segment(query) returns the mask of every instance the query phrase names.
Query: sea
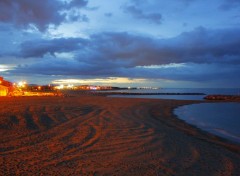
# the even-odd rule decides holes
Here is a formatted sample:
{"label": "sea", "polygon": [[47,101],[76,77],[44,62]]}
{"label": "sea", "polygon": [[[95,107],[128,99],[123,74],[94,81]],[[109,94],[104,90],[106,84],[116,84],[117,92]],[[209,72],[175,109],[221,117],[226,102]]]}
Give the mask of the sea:
{"label": "sea", "polygon": [[112,95],[109,97],[117,97],[136,98],[143,98],[162,99],[166,99],[185,100],[203,100],[203,99],[205,96],[210,94],[229,95],[240,95],[240,88],[231,88],[233,89],[227,88],[229,89],[221,88],[222,89],[218,88],[162,88],[158,89],[134,89],[114,90],[109,92],[116,92],[139,93],[200,93],[207,94],[205,95]]}
{"label": "sea", "polygon": [[[221,103],[205,102],[201,103],[195,104],[182,106],[175,109],[174,112],[177,116],[179,118],[190,124],[195,126],[201,129],[240,145],[240,102],[227,102]],[[184,100],[203,100],[205,96],[210,94],[229,95],[240,95],[240,88],[236,89],[219,89],[214,88],[209,89],[203,88],[196,89],[198,88],[183,88],[179,89],[173,88],[163,88],[161,89],[136,89],[116,90],[115,92],[141,93],[203,93],[207,95],[112,95],[110,96],[113,97],[139,98],[165,99]]]}
{"label": "sea", "polygon": [[231,102],[225,103],[226,102],[222,103],[204,103],[188,105],[179,107],[174,110],[174,112],[179,118],[192,125],[194,125],[199,128],[203,130],[211,133],[220,137],[225,138],[235,143],[236,143],[240,144],[240,103],[235,103]]}

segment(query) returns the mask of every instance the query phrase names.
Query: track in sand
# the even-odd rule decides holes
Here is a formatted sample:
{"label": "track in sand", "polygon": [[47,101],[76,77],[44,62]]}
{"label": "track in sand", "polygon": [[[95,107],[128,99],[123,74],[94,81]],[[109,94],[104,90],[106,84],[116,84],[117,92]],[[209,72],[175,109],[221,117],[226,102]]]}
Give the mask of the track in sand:
{"label": "track in sand", "polygon": [[66,98],[58,97],[34,97],[0,98],[0,175],[96,175],[191,175],[238,175],[240,172],[240,163],[239,146],[232,145],[227,143],[221,142],[216,138],[200,132],[196,129],[187,125],[179,120],[173,117],[172,110],[174,107],[192,102],[188,101],[129,99],[110,98],[87,96],[80,97],[70,97]]}

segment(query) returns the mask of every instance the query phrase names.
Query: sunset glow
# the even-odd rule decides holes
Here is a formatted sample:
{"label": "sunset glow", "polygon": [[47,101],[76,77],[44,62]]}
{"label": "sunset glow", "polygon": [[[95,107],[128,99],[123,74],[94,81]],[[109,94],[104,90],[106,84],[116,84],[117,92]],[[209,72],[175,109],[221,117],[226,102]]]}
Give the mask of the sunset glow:
{"label": "sunset glow", "polygon": [[108,77],[110,78],[98,79],[100,78],[94,79],[66,79],[56,80],[51,83],[56,84],[78,84],[76,85],[83,84],[93,84],[106,85],[119,84],[129,84],[138,83],[142,83],[148,81],[145,79],[136,79],[122,78]]}

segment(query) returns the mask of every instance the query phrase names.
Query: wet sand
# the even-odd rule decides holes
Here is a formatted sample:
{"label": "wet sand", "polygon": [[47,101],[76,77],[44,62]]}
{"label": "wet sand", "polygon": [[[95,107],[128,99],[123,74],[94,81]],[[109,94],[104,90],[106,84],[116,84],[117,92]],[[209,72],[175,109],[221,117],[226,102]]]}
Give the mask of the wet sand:
{"label": "wet sand", "polygon": [[192,175],[196,176],[200,175],[229,176],[239,175],[240,171],[240,146],[223,140],[219,138],[201,131],[191,126],[176,118],[172,111],[175,107],[187,104],[198,103],[198,101],[166,100],[112,98],[93,96],[82,96],[75,97],[0,97],[0,175],[95,175],[137,175],[135,176],[160,175],[168,176],[177,175]]}

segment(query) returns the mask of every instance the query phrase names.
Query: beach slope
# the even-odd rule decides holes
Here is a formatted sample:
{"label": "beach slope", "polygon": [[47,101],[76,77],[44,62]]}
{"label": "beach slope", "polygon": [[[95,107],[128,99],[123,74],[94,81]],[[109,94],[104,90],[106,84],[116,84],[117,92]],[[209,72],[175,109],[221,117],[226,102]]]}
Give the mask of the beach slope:
{"label": "beach slope", "polygon": [[240,172],[240,146],[233,144],[201,131],[193,127],[188,125],[175,117],[172,111],[174,108],[186,104],[197,103],[197,101],[157,100],[143,99],[112,98],[93,96],[80,96],[76,97],[0,97],[0,175],[117,175],[132,175],[143,176],[162,175],[166,176],[179,175],[192,175],[237,176]]}

